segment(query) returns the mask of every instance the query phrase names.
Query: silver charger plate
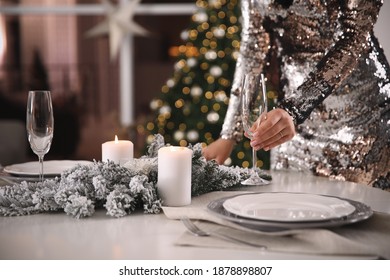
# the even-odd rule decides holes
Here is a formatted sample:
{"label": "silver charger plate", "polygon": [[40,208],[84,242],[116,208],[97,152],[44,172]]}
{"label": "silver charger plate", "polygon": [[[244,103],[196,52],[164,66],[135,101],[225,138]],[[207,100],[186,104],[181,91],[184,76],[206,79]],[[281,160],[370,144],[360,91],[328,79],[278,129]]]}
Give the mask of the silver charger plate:
{"label": "silver charger plate", "polygon": [[[3,185],[9,185],[18,184],[24,181],[29,182],[39,182],[40,180],[41,179],[37,176],[29,177],[21,177],[10,175],[6,173],[2,172],[0,172],[0,186]],[[51,177],[45,176],[45,178],[54,178],[56,177]]]}
{"label": "silver charger plate", "polygon": [[226,200],[236,197],[241,195],[237,195],[218,199],[213,201],[208,204],[207,208],[210,212],[212,214],[224,219],[235,223],[247,228],[263,231],[272,232],[289,230],[294,229],[317,228],[326,228],[337,227],[356,223],[370,218],[373,214],[372,208],[363,203],[348,199],[337,197],[338,199],[345,200],[356,208],[351,214],[336,218],[331,219],[327,219],[323,221],[278,221],[254,219],[238,216],[226,210],[223,205]]}

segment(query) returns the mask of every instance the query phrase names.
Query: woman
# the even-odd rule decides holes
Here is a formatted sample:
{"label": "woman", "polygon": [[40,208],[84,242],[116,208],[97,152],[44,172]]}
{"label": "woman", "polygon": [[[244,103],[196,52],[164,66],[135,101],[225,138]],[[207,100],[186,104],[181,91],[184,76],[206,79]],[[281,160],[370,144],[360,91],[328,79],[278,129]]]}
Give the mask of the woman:
{"label": "woman", "polygon": [[239,141],[242,134],[239,118],[239,89],[243,74],[247,72],[263,72],[268,74],[268,79],[278,86],[280,93],[278,107],[269,112],[256,131],[251,143],[254,148],[268,150],[273,148],[271,159],[272,167],[277,169],[288,168],[312,171],[316,174],[332,177],[342,180],[354,181],[382,188],[390,188],[390,102],[390,67],[373,33],[373,26],[377,19],[382,2],[374,0],[297,0],[291,1],[241,0],[243,22],[242,39],[240,53],[236,69],[228,111],[219,139],[204,149],[204,156],[208,159],[214,159],[221,164],[230,154],[236,141]]}

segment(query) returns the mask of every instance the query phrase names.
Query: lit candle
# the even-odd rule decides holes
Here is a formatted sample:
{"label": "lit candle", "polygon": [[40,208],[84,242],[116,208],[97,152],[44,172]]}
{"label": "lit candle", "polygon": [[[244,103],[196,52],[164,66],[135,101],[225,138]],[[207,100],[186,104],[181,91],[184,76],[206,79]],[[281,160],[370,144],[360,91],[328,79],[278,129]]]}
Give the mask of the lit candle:
{"label": "lit candle", "polygon": [[157,189],[160,197],[163,201],[163,205],[168,206],[180,206],[189,205],[191,202],[191,185],[192,163],[192,150],[184,147],[170,146],[160,148],[158,152],[158,176]]}
{"label": "lit candle", "polygon": [[122,165],[133,158],[133,153],[134,147],[132,142],[127,140],[118,140],[117,134],[115,137],[115,141],[109,141],[102,144],[102,161],[109,161],[107,160],[113,161],[118,164]]}

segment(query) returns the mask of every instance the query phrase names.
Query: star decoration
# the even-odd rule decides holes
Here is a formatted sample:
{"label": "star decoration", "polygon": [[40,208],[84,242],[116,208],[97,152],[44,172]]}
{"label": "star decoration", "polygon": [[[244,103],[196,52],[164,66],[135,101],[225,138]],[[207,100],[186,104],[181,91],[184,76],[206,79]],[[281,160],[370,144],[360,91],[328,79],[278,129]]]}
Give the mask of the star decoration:
{"label": "star decoration", "polygon": [[149,32],[144,28],[132,20],[137,6],[141,0],[132,0],[129,4],[116,7],[108,0],[101,0],[105,8],[106,14],[106,19],[102,22],[97,25],[86,32],[86,37],[94,37],[108,34],[109,36],[110,56],[111,60],[114,60],[118,53],[123,40],[128,34],[139,35],[146,36]]}

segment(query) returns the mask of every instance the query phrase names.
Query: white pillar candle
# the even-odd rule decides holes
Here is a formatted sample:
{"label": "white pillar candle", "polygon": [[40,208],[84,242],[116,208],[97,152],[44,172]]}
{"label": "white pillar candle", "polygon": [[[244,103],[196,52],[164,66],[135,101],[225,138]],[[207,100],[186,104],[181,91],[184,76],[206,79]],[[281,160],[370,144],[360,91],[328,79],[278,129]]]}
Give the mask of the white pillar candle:
{"label": "white pillar candle", "polygon": [[115,141],[109,141],[102,144],[102,161],[104,162],[109,160],[121,165],[122,165],[133,158],[133,154],[134,146],[132,142],[127,140],[118,140],[118,136],[115,136]]}
{"label": "white pillar candle", "polygon": [[157,187],[158,193],[163,202],[163,206],[180,206],[189,205],[191,202],[191,186],[192,164],[192,150],[185,147],[170,146],[160,148],[158,152],[158,178]]}

